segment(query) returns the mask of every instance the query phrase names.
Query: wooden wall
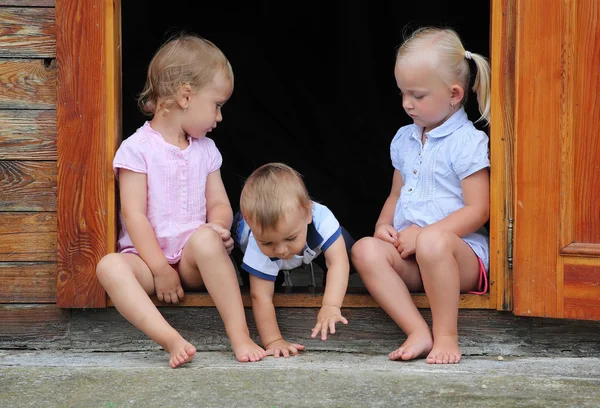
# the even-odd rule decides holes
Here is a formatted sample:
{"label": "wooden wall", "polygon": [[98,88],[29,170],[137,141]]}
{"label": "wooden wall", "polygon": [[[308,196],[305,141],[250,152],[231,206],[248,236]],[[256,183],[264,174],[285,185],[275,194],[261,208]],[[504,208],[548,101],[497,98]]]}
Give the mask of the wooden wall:
{"label": "wooden wall", "polygon": [[[56,300],[57,186],[56,121],[56,84],[57,70],[55,46],[55,0],[0,0],[0,86],[0,339],[13,334],[17,327],[26,323],[28,330],[27,337],[44,339],[50,327],[59,328],[70,312],[54,307]],[[54,332],[47,338],[53,338],[58,334]]]}

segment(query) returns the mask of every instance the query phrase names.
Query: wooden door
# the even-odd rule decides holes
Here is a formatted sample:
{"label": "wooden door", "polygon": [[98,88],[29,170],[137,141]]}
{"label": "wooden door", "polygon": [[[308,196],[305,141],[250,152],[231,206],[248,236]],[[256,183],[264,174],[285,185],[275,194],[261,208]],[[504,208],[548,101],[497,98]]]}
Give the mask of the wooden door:
{"label": "wooden door", "polygon": [[515,110],[514,119],[515,155],[515,210],[514,267],[514,314],[521,315],[600,320],[600,3],[596,0],[517,0],[516,6]]}

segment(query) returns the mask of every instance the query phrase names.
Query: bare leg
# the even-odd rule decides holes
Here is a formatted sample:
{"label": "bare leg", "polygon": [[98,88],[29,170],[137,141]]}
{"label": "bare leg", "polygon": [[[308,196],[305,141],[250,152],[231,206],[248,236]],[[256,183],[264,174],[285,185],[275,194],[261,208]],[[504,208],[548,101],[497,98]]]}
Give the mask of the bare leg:
{"label": "bare leg", "polygon": [[389,358],[393,360],[408,360],[423,356],[431,351],[432,341],[430,329],[413,302],[410,292],[422,290],[422,286],[417,265],[413,259],[403,259],[392,244],[370,237],[366,237],[354,244],[351,251],[353,263],[364,283],[372,296],[382,308],[407,335],[406,341],[396,350],[389,354]]}
{"label": "bare leg", "polygon": [[477,284],[479,275],[479,265],[477,257],[469,245],[457,236],[447,231],[436,229],[425,229],[417,236],[416,247],[416,258],[420,268],[424,286],[431,308],[433,324],[433,347],[426,360],[429,364],[447,364],[458,363],[462,356],[458,343],[457,323],[460,292],[464,292],[475,288]]}
{"label": "bare leg", "polygon": [[154,293],[154,279],[152,273],[144,262],[137,254],[123,254],[111,253],[102,258],[97,267],[97,276],[117,309],[127,320],[164,348],[170,355],[170,366],[174,368],[180,365],[191,361],[196,353],[195,347],[189,343],[171,326],[167,322],[150,299],[149,294]]}
{"label": "bare leg", "polygon": [[235,355],[239,362],[253,362],[261,360],[266,355],[265,351],[250,338],[236,272],[219,234],[210,228],[200,228],[191,237],[184,248],[180,265],[180,272],[182,280],[185,286],[198,287],[205,285],[216,306],[223,321]]}

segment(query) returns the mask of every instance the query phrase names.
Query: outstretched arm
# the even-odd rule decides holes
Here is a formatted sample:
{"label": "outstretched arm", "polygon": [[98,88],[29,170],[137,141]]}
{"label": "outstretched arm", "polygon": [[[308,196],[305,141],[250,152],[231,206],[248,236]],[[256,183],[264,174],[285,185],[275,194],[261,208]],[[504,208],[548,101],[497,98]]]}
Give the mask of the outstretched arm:
{"label": "outstretched arm", "polygon": [[259,278],[250,274],[250,289],[252,301],[252,307],[257,329],[263,345],[268,355],[289,357],[290,353],[297,356],[299,350],[303,350],[304,346],[300,344],[290,343],[284,340],[279,329],[275,312],[275,308],[273,304],[274,282]]}
{"label": "outstretched arm", "polygon": [[207,223],[205,226],[213,228],[220,235],[227,250],[230,254],[234,244],[230,230],[233,219],[233,213],[221,176],[219,169],[209,174],[205,191],[207,211]]}
{"label": "outstretched arm", "polygon": [[348,322],[342,315],[340,310],[347,290],[349,277],[349,262],[345,242],[341,234],[332,245],[325,251],[324,255],[326,260],[327,272],[325,291],[323,299],[323,303],[317,318],[317,323],[312,330],[311,338],[315,338],[320,331],[321,339],[326,341],[327,337],[328,329],[331,334],[335,334],[335,323],[340,322],[347,324]]}

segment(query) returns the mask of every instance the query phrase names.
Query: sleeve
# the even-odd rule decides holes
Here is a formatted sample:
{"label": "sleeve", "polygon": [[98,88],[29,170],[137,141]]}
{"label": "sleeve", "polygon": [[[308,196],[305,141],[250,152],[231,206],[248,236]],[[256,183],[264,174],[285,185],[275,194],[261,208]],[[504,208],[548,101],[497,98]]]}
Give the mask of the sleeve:
{"label": "sleeve", "polygon": [[[313,206],[313,221],[316,232],[318,235],[319,242],[318,247],[324,252],[334,243],[341,234],[341,227],[338,221],[330,209],[326,206],[315,203]],[[307,237],[307,241],[315,240],[313,237]],[[314,248],[310,243],[309,243],[309,247]]]}
{"label": "sleeve", "polygon": [[118,178],[118,170],[122,168],[139,173],[147,174],[147,162],[139,143],[136,143],[135,139],[130,138],[123,141],[117,151],[113,160],[113,171]]}
{"label": "sleeve", "polygon": [[398,170],[402,171],[404,163],[404,159],[407,153],[407,143],[405,142],[406,134],[410,136],[409,127],[405,126],[399,129],[393,139],[390,145],[390,151],[391,161],[394,168]]}
{"label": "sleeve", "polygon": [[484,168],[490,167],[489,152],[488,143],[489,139],[485,132],[477,130],[473,130],[465,135],[463,138],[457,138],[452,151],[451,163],[454,171],[461,180]]}
{"label": "sleeve", "polygon": [[219,169],[222,165],[222,156],[214,141],[210,138],[206,137],[204,139],[206,144],[208,160],[208,172],[211,173]]}
{"label": "sleeve", "polygon": [[243,269],[250,274],[262,279],[271,281],[275,281],[279,271],[279,265],[276,260],[275,262],[261,252],[255,240],[252,235],[250,235],[243,259],[241,267]]}

